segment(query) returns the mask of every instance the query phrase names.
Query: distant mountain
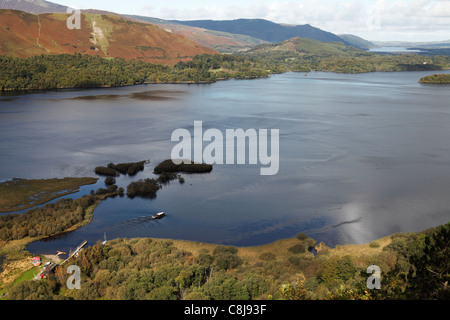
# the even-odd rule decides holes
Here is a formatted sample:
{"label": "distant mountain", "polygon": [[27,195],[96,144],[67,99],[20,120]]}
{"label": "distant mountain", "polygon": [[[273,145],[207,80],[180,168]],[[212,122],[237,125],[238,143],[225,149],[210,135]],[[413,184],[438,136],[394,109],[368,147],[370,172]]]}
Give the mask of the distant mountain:
{"label": "distant mountain", "polygon": [[[49,13],[67,13],[68,6],[60,5],[49,1],[41,0],[0,0],[0,9],[6,9],[17,10],[25,12],[34,14]],[[114,13],[109,11],[94,9],[81,9],[81,12],[85,13],[100,14],[114,14],[125,18],[124,15]]]}
{"label": "distant mountain", "polygon": [[53,13],[58,12],[60,13],[67,12],[67,6],[65,6],[42,0],[0,0],[0,9],[10,9],[17,10],[29,13],[37,14],[44,13]]}
{"label": "distant mountain", "polygon": [[161,19],[149,17],[133,15],[130,15],[129,18],[148,23],[154,24],[167,31],[182,35],[203,46],[210,47],[221,52],[234,52],[244,50],[259,44],[268,43],[266,41],[246,35],[236,34],[225,32],[205,29],[203,28],[189,26]]}
{"label": "distant mountain", "polygon": [[377,47],[377,45],[369,41],[357,36],[349,34],[340,34],[338,36],[355,47],[366,50]]}
{"label": "distant mountain", "polygon": [[203,20],[183,21],[173,20],[172,22],[206,29],[238,34],[246,35],[273,43],[279,42],[296,37],[308,38],[326,42],[342,42],[349,45],[345,40],[332,33],[324,31],[318,28],[313,27],[309,24],[292,26],[279,24],[263,19],[238,19],[236,20],[224,20],[220,21],[212,20]]}
{"label": "distant mountain", "polygon": [[201,46],[186,37],[165,31],[151,24],[134,22],[115,15],[105,15],[85,13],[81,13],[81,29],[68,29],[66,24],[69,14],[63,13],[49,13],[36,15],[14,10],[0,10],[0,54],[22,57],[27,57],[42,54],[78,53],[108,57],[123,58],[127,60],[134,59],[161,64],[174,64],[182,60],[187,60],[196,55],[205,53],[214,54],[218,51]]}

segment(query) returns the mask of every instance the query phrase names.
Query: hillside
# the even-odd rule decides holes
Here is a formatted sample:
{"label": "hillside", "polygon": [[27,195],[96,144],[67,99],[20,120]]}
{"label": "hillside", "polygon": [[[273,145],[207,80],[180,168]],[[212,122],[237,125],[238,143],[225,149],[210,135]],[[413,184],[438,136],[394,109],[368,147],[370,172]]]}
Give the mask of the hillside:
{"label": "hillside", "polygon": [[19,10],[24,12],[36,14],[45,13],[54,13],[56,12],[63,13],[67,12],[68,7],[47,1],[41,0],[0,0],[0,9],[8,9]]}
{"label": "hillside", "polygon": [[369,41],[357,36],[349,34],[339,34],[341,35],[337,35],[348,43],[360,49],[362,49],[367,50],[378,46]]}
{"label": "hillside", "polygon": [[266,41],[246,35],[236,34],[220,31],[210,30],[202,28],[185,25],[155,18],[132,15],[128,18],[136,19],[138,21],[147,22],[158,26],[167,31],[184,36],[203,46],[209,47],[221,52],[233,52],[247,49],[253,46],[260,44],[267,43]]}
{"label": "hillside", "polygon": [[403,71],[445,70],[450,68],[450,57],[441,56],[427,57],[412,54],[392,55],[382,55],[358,49],[352,46],[348,46],[339,42],[323,42],[311,39],[297,37],[282,42],[271,44],[265,44],[254,47],[243,54],[254,59],[261,59],[269,63],[282,64],[285,69],[290,71],[307,72],[314,70],[319,71],[346,73]]}
{"label": "hillside", "polygon": [[81,14],[81,29],[68,29],[66,25],[68,14],[60,13],[52,13],[36,15],[14,10],[0,10],[0,54],[23,58],[43,54],[72,54],[77,53],[129,60],[134,59],[152,63],[172,65],[182,60],[188,60],[195,55],[207,53],[212,54],[217,52],[212,49],[203,47],[185,37],[165,31],[153,25],[130,21],[115,15],[105,15],[86,13]]}
{"label": "hillside", "polygon": [[[22,11],[28,13],[34,14],[51,13],[68,13],[66,11],[72,7],[57,4],[53,2],[42,0],[0,0],[0,9],[8,9]],[[115,15],[121,16],[123,18],[127,19],[126,16],[112,12],[104,10],[94,9],[81,9],[81,12],[85,13]]]}
{"label": "hillside", "polygon": [[344,40],[332,33],[324,31],[318,28],[313,27],[309,24],[292,26],[288,25],[283,25],[262,19],[239,19],[235,20],[225,20],[221,21],[209,20],[179,21],[172,21],[177,23],[206,29],[251,36],[269,42],[279,42],[296,37],[308,38],[326,42],[341,42],[346,43]]}
{"label": "hillside", "polygon": [[[30,267],[31,254],[18,249],[24,240],[4,241],[3,251],[7,257],[3,271],[0,275],[2,289],[6,300],[68,299],[77,300],[217,300],[225,301],[238,300],[439,300],[448,300],[450,292],[447,287],[450,224],[446,224],[418,233],[395,234],[366,244],[338,246],[331,249],[323,243],[318,244],[304,233],[299,233],[296,238],[284,239],[265,245],[254,247],[236,247],[178,240],[141,238],[115,239],[103,244],[99,242],[83,251],[71,263],[80,267],[83,281],[80,290],[64,290],[64,285],[69,277],[64,266],[57,266],[54,275],[45,280],[33,281],[26,276],[40,270]],[[367,270],[371,264],[381,271],[380,289],[371,291],[368,287],[370,274]],[[20,266],[20,270],[14,276],[13,271],[15,266]],[[43,256],[45,262],[55,256]],[[309,251],[314,246],[316,250],[315,255]]]}
{"label": "hillside", "polygon": [[249,54],[262,55],[282,53],[291,54],[298,56],[311,55],[317,57],[340,57],[344,56],[347,57],[356,54],[365,54],[367,53],[352,46],[348,46],[340,42],[322,42],[317,40],[298,37],[294,38],[277,43],[259,45],[248,51]]}

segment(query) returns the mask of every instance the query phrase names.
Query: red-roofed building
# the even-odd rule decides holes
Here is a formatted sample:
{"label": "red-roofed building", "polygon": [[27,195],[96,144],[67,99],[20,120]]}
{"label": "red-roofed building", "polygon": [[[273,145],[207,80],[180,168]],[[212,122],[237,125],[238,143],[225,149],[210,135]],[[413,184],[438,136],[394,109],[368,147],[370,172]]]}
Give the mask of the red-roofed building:
{"label": "red-roofed building", "polygon": [[40,266],[41,264],[41,258],[39,257],[33,257],[32,262],[33,265],[36,266]]}

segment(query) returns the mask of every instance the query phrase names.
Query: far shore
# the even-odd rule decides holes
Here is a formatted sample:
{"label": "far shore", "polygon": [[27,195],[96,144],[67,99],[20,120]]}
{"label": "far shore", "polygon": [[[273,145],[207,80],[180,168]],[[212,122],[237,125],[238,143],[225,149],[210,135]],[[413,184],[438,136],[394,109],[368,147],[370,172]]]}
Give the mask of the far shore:
{"label": "far shore", "polygon": [[[146,82],[129,85],[124,85],[114,86],[108,85],[88,86],[66,87],[59,87],[43,89],[41,88],[32,88],[10,89],[3,89],[0,93],[0,98],[3,92],[4,96],[9,96],[14,93],[21,94],[41,93],[57,91],[62,90],[82,90],[97,89],[118,88],[133,87],[141,85],[162,84],[172,85],[191,84],[211,84],[216,83],[221,81],[234,80],[252,80],[268,78],[276,74],[291,73],[306,74],[312,72],[322,72],[340,74],[353,74],[374,73],[387,72],[391,73],[398,72],[416,72],[414,71],[375,71],[353,72],[339,72],[316,70],[312,70],[307,72],[303,71],[289,71],[278,73],[272,73],[267,76],[236,77],[224,78],[219,78],[215,80],[209,81],[180,81],[158,82]],[[446,71],[450,69],[437,69],[433,71]]]}

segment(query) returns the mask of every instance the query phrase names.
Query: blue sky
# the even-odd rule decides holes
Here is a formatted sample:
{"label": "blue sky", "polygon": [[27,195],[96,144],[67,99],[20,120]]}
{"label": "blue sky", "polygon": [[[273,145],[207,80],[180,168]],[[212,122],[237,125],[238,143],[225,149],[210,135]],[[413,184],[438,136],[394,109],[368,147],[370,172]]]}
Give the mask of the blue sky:
{"label": "blue sky", "polygon": [[197,19],[210,19],[219,20],[243,18],[261,18],[280,23],[295,24],[308,24],[336,34],[347,33],[354,34],[373,41],[437,41],[450,39],[450,0],[285,0],[232,0],[224,1],[202,0],[167,0],[163,1],[147,0],[54,0],[53,2],[66,5],[73,8],[89,9],[87,8],[101,9],[118,13],[143,15],[165,19],[192,20]]}

